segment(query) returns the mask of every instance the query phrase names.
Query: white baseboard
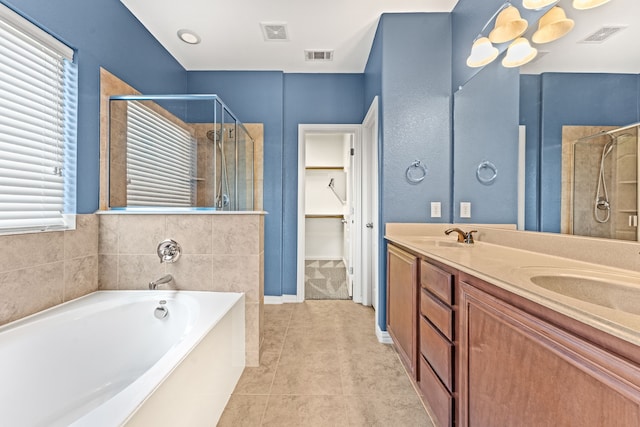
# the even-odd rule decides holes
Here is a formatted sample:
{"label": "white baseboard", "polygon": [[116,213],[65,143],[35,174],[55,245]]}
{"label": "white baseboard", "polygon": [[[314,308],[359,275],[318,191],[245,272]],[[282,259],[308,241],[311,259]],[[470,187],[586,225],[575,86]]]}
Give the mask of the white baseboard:
{"label": "white baseboard", "polygon": [[393,343],[391,338],[388,332],[386,331],[382,331],[379,326],[380,325],[376,324],[376,338],[377,336],[379,342],[385,344],[391,344]]}
{"label": "white baseboard", "polygon": [[264,304],[273,304],[294,303],[298,303],[297,295],[293,295],[271,296],[266,296],[265,294],[264,299]]}

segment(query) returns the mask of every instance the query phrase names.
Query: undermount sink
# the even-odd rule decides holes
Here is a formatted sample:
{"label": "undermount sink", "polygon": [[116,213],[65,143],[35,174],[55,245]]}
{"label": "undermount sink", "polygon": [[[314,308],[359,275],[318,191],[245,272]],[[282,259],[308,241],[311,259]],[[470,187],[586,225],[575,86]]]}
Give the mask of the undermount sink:
{"label": "undermount sink", "polygon": [[574,272],[562,273],[540,273],[530,277],[530,281],[537,286],[562,295],[600,306],[633,314],[640,315],[640,281],[635,277],[601,273],[578,273]]}

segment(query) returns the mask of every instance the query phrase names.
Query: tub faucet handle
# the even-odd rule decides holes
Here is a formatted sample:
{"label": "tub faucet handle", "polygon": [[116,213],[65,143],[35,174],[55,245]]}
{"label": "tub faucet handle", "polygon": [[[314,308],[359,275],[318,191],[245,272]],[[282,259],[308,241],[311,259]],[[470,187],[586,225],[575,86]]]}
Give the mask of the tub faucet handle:
{"label": "tub faucet handle", "polygon": [[181,246],[175,241],[171,239],[166,239],[159,244],[157,250],[157,254],[159,257],[161,263],[172,263],[176,262],[179,258],[181,254]]}

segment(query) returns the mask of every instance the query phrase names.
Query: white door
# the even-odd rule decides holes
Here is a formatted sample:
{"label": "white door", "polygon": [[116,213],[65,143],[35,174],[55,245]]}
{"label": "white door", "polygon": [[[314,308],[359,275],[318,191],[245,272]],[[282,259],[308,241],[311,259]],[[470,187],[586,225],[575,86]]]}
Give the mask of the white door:
{"label": "white door", "polygon": [[378,98],[375,97],[362,124],[362,154],[361,158],[362,172],[361,222],[362,226],[362,305],[372,305],[377,312],[378,300],[378,245],[380,234],[378,215]]}

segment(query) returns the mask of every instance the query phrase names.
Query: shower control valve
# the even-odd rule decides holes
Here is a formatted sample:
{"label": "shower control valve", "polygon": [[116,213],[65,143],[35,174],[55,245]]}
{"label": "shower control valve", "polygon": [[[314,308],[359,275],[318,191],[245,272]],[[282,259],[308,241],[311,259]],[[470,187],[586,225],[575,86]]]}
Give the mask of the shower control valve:
{"label": "shower control valve", "polygon": [[181,254],[181,248],[179,244],[175,241],[171,239],[166,239],[158,245],[157,252],[161,263],[172,263],[176,262],[179,258]]}

